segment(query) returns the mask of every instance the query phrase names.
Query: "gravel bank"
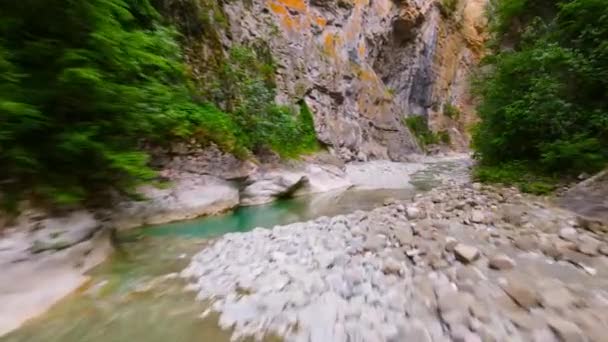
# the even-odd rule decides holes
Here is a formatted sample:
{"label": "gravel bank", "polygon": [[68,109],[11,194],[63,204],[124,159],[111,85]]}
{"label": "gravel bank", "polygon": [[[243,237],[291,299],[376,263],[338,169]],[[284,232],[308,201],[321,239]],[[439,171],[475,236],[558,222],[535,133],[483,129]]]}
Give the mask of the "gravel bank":
{"label": "gravel bank", "polygon": [[523,196],[512,189],[492,189],[472,184],[443,186],[403,204],[394,202],[370,212],[363,212],[243,233],[228,234],[197,254],[181,275],[191,281],[189,288],[198,292],[198,299],[212,300],[212,306],[203,313],[220,312],[219,324],[224,328],[234,328],[233,337],[253,336],[261,340],[267,334],[279,335],[290,341],[604,341],[608,326],[608,245],[603,235],[588,231],[575,215],[535,199]]}

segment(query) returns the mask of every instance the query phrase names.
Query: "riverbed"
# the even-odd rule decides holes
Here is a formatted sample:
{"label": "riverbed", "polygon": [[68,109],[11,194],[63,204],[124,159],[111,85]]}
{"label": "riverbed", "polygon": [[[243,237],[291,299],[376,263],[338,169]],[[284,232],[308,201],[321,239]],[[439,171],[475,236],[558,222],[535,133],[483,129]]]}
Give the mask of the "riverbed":
{"label": "riverbed", "polygon": [[467,162],[466,158],[429,163],[423,170],[411,175],[409,186],[398,189],[379,189],[374,190],[352,189],[282,200],[266,205],[239,208],[227,214],[199,219],[143,228],[127,232],[120,236],[120,248],[104,263],[90,272],[91,279],[77,291],[54,306],[44,315],[27,322],[24,326],[1,339],[3,341],[176,341],[229,341],[231,331],[222,331],[217,324],[217,317],[212,314],[203,319],[201,303],[195,300],[195,294],[184,290],[186,284],[176,275],[188,265],[192,256],[215,238],[227,233],[249,231],[256,227],[270,227],[311,220],[323,216],[333,216],[347,214],[359,210],[369,210],[397,200],[409,200],[418,193],[429,190],[441,184],[444,179],[466,174]]}

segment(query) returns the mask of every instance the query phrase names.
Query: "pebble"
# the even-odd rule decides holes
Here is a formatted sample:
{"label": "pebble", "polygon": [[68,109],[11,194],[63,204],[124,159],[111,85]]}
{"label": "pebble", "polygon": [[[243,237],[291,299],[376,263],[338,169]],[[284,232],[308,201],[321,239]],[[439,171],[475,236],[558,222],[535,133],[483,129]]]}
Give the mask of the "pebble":
{"label": "pebble", "polygon": [[516,303],[523,308],[529,309],[538,305],[538,299],[534,290],[522,285],[516,284],[509,282],[508,284],[502,287],[506,294]]}
{"label": "pebble", "polygon": [[540,301],[542,306],[548,308],[560,309],[570,307],[575,301],[575,299],[568,289],[564,287],[557,287],[544,290],[540,292]]}
{"label": "pebble", "polygon": [[[489,342],[508,341],[549,341],[556,336],[565,341],[582,341],[588,331],[603,331],[598,320],[587,319],[584,328],[561,318],[544,321],[550,313],[580,310],[580,304],[600,305],[598,301],[581,299],[581,295],[563,282],[548,283],[541,280],[575,270],[568,263],[556,262],[544,255],[528,253],[516,262],[505,253],[512,253],[512,240],[519,249],[530,250],[539,247],[545,254],[554,249],[556,259],[569,261],[591,273],[592,258],[607,251],[608,245],[599,243],[587,233],[578,233],[571,226],[556,232],[556,221],[547,220],[544,211],[554,216],[549,207],[524,206],[526,198],[517,196],[514,190],[505,190],[500,201],[476,191],[460,187],[417,196],[414,203],[393,205],[393,201],[373,211],[317,220],[242,233],[226,234],[196,254],[181,275],[189,281],[188,287],[198,292],[197,298],[215,301],[211,310],[219,313],[219,326],[233,329],[233,339],[274,334],[286,341],[418,341],[422,342],[439,341]],[[525,210],[527,222],[516,229],[513,224],[521,223],[514,214],[503,222],[488,223],[494,212],[501,213],[501,205],[518,205],[513,211]],[[482,258],[482,250],[490,255],[485,268],[474,262]],[[488,238],[508,242],[495,247]],[[552,267],[537,273],[531,267]],[[459,223],[466,219],[476,224],[468,226]],[[547,229],[537,230],[539,219]],[[446,215],[445,207],[456,208]],[[499,274],[489,269],[505,271]],[[402,215],[396,206],[402,206]]]}
{"label": "pebble", "polygon": [[498,254],[496,255],[495,255],[490,258],[488,263],[490,268],[497,270],[506,270],[511,269],[515,266],[515,262],[511,258],[506,255],[502,254]]}
{"label": "pebble", "polygon": [[572,241],[576,240],[577,232],[575,228],[571,227],[566,227],[559,230],[559,237],[563,239],[568,241]]}
{"label": "pebble", "polygon": [[608,244],[602,244],[598,249],[599,253],[604,254],[602,255],[608,256]]}
{"label": "pebble", "polygon": [[549,326],[563,342],[586,342],[587,340],[583,334],[580,328],[575,324],[571,322],[565,320],[556,316],[550,316],[546,319]]}
{"label": "pebble", "polygon": [[588,237],[589,238],[581,239],[582,240],[577,246],[578,251],[584,254],[591,256],[595,256],[599,254],[600,242],[592,238]]}
{"label": "pebble", "polygon": [[531,236],[522,236],[516,238],[513,243],[516,247],[523,251],[529,252],[534,250],[537,248],[537,244],[533,237]]}
{"label": "pebble", "polygon": [[459,243],[454,248],[454,254],[456,259],[464,263],[469,263],[476,260],[480,257],[480,252],[476,247]]}
{"label": "pebble", "polygon": [[408,206],[406,209],[406,215],[408,219],[413,220],[417,219],[422,217],[422,213],[421,210],[414,206]]}

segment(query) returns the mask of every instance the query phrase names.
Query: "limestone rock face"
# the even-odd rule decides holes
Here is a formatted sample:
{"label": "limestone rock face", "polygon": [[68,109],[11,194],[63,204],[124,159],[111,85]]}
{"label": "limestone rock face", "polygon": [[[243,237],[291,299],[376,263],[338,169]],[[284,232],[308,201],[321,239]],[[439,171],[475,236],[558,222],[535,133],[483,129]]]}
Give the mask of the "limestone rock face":
{"label": "limestone rock face", "polygon": [[[462,0],[454,13],[441,15],[439,2],[431,0],[394,1],[390,0],[265,0],[224,2],[222,10],[228,22],[221,40],[224,47],[236,44],[253,44],[262,41],[268,45],[277,66],[277,102],[290,105],[304,99],[313,113],[317,136],[336,155],[345,160],[389,159],[399,161],[407,160],[408,155],[419,150],[416,141],[403,123],[403,118],[412,115],[427,115],[431,129],[447,131],[456,147],[465,145],[464,126],[472,120],[472,102],[468,91],[467,80],[470,67],[479,59],[483,38],[483,0]],[[445,104],[456,106],[463,114],[458,118],[443,118]]]}
{"label": "limestone rock face", "polygon": [[179,220],[190,219],[206,215],[216,214],[236,207],[239,203],[239,192],[237,186],[225,180],[211,176],[185,173],[174,178],[171,188],[159,188],[152,186],[144,186],[139,191],[146,200],[140,201],[126,201],[117,205],[111,216],[112,220],[112,225],[120,229],[126,229],[144,225],[159,224]]}

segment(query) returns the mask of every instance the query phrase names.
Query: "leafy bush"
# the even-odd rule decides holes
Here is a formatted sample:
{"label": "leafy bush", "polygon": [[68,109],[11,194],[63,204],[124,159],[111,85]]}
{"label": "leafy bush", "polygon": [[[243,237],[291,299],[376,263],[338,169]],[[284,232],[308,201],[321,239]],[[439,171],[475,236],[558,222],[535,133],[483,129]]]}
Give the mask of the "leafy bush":
{"label": "leafy bush", "polygon": [[217,97],[207,97],[197,103],[193,98],[176,31],[167,25],[148,0],[92,0],[86,1],[25,0],[2,2],[0,7],[0,121],[0,193],[4,202],[13,203],[25,196],[56,204],[71,204],[101,197],[111,188],[129,194],[135,186],[155,178],[155,173],[148,166],[148,155],[141,147],[150,142],[160,144],[169,143],[177,139],[196,139],[203,144],[213,142],[239,155],[261,146],[273,147],[282,154],[292,156],[311,149],[316,142],[310,113],[298,115],[274,104],[274,66],[267,50],[235,46],[220,73],[222,83],[208,85]]}
{"label": "leafy bush", "polygon": [[455,106],[449,103],[445,103],[443,109],[443,114],[448,117],[454,120],[458,120],[461,114],[460,110]]}
{"label": "leafy bush", "polygon": [[484,165],[476,167],[473,175],[476,180],[481,182],[500,183],[505,185],[516,186],[522,191],[540,195],[548,193],[554,190],[556,186],[556,178],[545,175],[541,175],[537,172],[534,172],[530,165],[516,162],[512,162],[491,166]]}
{"label": "leafy bush", "polygon": [[475,87],[482,100],[477,111],[482,120],[473,133],[473,144],[482,166],[494,168],[515,163],[528,166],[519,170],[522,174],[530,172],[547,175],[559,174],[572,175],[582,172],[594,172],[608,163],[608,8],[604,0],[567,0],[558,2],[525,0],[512,1],[500,0],[496,9],[495,40],[499,42],[504,41],[506,36],[517,37],[513,49],[497,49],[484,62],[489,66],[476,82]]}
{"label": "leafy bush", "polygon": [[446,17],[451,17],[455,12],[457,8],[458,2],[458,0],[441,0],[439,4],[440,4],[439,8],[441,13]]}
{"label": "leafy bush", "polygon": [[428,145],[435,144],[439,143],[440,139],[438,135],[431,131],[428,127],[428,125],[425,117],[416,115],[404,118],[404,123],[414,135],[419,143],[423,148]]}
{"label": "leafy bush", "polygon": [[302,153],[308,152],[314,149],[317,143],[312,115],[303,100],[299,114],[289,107],[277,105],[274,100],[276,94],[274,81],[275,69],[274,62],[267,47],[261,43],[253,47],[235,46],[230,50],[229,57],[218,72],[217,84],[212,88],[212,100],[223,106],[224,110],[230,114],[237,127],[237,133],[244,147],[253,151],[267,147],[286,157],[294,157]]}
{"label": "leafy bush", "polygon": [[450,136],[448,132],[444,130],[437,132],[437,135],[442,144],[449,145],[451,144],[451,140]]}

